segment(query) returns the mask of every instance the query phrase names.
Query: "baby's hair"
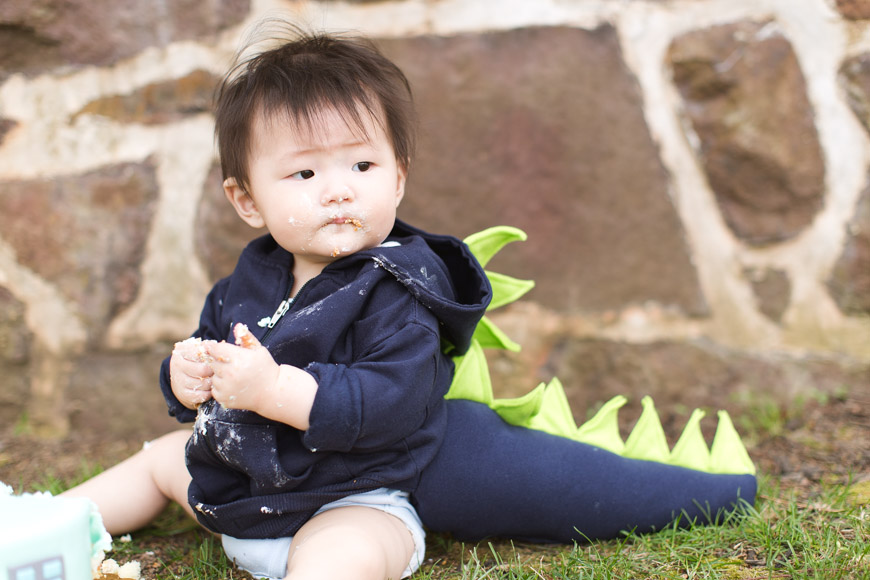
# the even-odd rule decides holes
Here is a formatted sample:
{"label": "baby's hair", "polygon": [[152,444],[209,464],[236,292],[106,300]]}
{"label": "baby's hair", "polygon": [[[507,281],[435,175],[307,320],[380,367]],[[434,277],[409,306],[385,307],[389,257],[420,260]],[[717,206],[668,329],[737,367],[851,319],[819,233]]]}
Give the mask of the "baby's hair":
{"label": "baby's hair", "polygon": [[216,120],[215,131],[224,179],[232,177],[243,190],[249,192],[248,160],[252,149],[251,134],[257,114],[268,120],[283,114],[297,128],[314,135],[325,110],[334,110],[347,121],[348,127],[366,137],[363,115],[367,114],[382,127],[393,147],[398,162],[407,172],[414,152],[416,120],[410,85],[402,71],[379,51],[372,42],[363,38],[344,35],[306,32],[282,22],[282,33],[269,32],[269,41],[281,43],[248,56],[242,56],[262,43],[248,42],[236,59],[237,63],[224,78],[216,93]]}

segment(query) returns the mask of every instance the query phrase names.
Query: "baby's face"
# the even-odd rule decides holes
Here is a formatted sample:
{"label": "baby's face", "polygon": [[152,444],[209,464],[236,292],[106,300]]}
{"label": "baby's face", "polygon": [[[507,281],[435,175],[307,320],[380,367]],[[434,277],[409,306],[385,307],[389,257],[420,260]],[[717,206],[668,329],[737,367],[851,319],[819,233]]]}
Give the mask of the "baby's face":
{"label": "baby's face", "polygon": [[364,132],[352,130],[336,111],[325,111],[310,131],[298,131],[291,121],[282,117],[257,121],[254,126],[249,174],[250,192],[256,212],[278,243],[295,256],[297,266],[321,268],[339,257],[376,246],[383,242],[393,227],[397,208],[404,194],[405,171],[397,162],[392,145],[380,125],[363,110]]}

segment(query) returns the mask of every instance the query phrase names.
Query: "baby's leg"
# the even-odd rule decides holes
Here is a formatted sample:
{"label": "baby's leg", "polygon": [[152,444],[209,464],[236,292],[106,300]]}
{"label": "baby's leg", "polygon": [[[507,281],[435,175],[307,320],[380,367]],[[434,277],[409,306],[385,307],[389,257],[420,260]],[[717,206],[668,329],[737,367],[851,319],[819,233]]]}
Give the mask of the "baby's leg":
{"label": "baby's leg", "polygon": [[332,509],[318,514],[301,527],[295,536],[291,545],[286,578],[294,580],[333,578],[352,578],[356,580],[400,580],[416,550],[411,533],[399,518],[378,509],[359,506],[349,506]]}
{"label": "baby's leg", "polygon": [[107,531],[111,534],[116,535],[136,530],[150,523],[173,500],[179,503],[193,517],[192,511],[187,502],[187,489],[191,479],[185,464],[185,445],[190,436],[190,430],[180,430],[165,435],[151,442],[142,450],[124,461],[62,494],[71,497],[87,497],[97,505]]}

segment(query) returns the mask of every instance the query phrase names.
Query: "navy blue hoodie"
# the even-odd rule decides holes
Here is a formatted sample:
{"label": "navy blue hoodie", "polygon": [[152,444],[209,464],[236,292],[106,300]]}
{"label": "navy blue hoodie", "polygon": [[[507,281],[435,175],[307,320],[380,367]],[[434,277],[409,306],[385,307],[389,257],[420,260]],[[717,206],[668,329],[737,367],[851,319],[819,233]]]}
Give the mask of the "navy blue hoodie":
{"label": "navy blue hoodie", "polygon": [[422,470],[431,462],[443,440],[446,422],[444,397],[454,376],[450,355],[463,353],[491,298],[491,288],[483,270],[463,243],[453,237],[428,234],[399,221],[383,245],[336,260],[300,290],[288,310],[271,328],[266,324],[292,290],[292,256],[267,235],[253,241],[243,252],[233,274],[217,283],[207,298],[196,337],[232,341],[232,326],[244,322],[278,362],[309,371],[319,385],[306,432],[247,411],[226,409],[213,400],[202,405],[197,413],[182,406],[170,389],[168,357],[162,366],[161,385],[171,413],[181,421],[197,421],[186,454],[192,480],[188,496],[200,522],[211,530],[243,539],[292,536],[322,505],[352,494],[384,487],[414,492]]}

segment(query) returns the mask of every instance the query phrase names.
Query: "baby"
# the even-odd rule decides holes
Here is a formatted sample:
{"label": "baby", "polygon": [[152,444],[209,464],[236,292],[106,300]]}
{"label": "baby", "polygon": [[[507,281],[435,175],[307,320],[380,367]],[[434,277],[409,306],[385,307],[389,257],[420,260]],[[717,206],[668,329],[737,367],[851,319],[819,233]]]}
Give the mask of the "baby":
{"label": "baby", "polygon": [[[487,277],[465,245],[451,237],[429,235],[397,220],[415,140],[415,120],[409,84],[400,70],[365,40],[299,33],[294,39],[240,63],[225,80],[217,96],[216,127],[226,197],[244,223],[269,232],[246,247],[232,275],[218,282],[207,298],[195,338],[179,343],[163,367],[161,384],[172,415],[183,421],[197,421],[193,432],[166,435],[144,452],[69,493],[96,498],[109,532],[120,533],[148,521],[169,497],[188,507],[203,525],[221,535],[225,551],[238,565],[263,578],[398,578],[411,575],[423,561],[424,529],[409,496],[440,447],[446,424],[445,399],[454,366],[444,347],[449,342],[455,354],[464,351],[492,296]],[[136,499],[122,516],[114,503],[119,487],[107,483],[112,476],[126,480],[144,467]]]}

